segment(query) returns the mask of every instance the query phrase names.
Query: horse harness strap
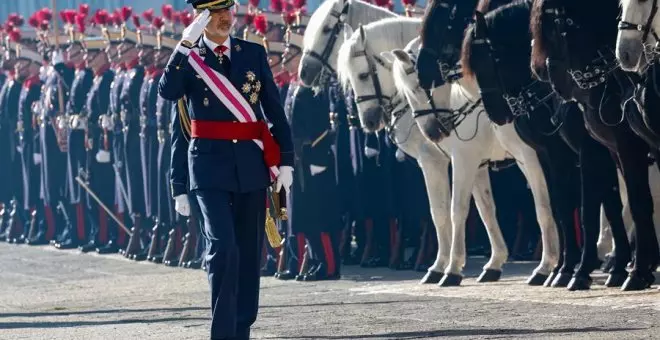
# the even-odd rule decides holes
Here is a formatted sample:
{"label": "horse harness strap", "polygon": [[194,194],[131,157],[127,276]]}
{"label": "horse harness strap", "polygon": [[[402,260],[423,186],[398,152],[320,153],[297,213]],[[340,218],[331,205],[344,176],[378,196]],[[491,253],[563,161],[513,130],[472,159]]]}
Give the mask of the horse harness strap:
{"label": "horse harness strap", "polygon": [[657,34],[653,31],[651,26],[654,18],[657,13],[658,9],[658,0],[652,0],[652,6],[651,11],[647,20],[646,24],[636,24],[624,21],[620,21],[619,24],[618,29],[622,31],[629,30],[635,30],[643,32],[642,43],[646,42],[649,34],[652,33],[657,42],[660,42],[660,39]]}
{"label": "horse harness strap", "polygon": [[319,61],[323,66],[329,70],[334,74],[338,73],[329,63],[329,59],[333,49],[335,45],[339,35],[343,27],[341,26],[344,24],[349,7],[350,2],[347,2],[342,9],[341,13],[334,10],[330,11],[330,15],[337,18],[337,22],[333,27],[330,33],[330,37],[323,50],[321,54],[319,54],[312,50],[307,50],[303,51],[303,56],[307,55]]}

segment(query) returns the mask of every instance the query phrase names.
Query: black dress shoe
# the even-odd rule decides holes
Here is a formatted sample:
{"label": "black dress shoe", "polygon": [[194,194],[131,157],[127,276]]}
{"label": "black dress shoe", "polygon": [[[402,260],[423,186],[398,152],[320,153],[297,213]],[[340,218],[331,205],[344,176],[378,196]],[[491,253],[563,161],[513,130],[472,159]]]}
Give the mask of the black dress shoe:
{"label": "black dress shoe", "polygon": [[56,243],[55,246],[58,249],[66,250],[67,249],[74,249],[78,247],[79,243],[76,241],[72,239],[68,239],[61,242]]}
{"label": "black dress shoe", "polygon": [[108,254],[117,253],[119,249],[117,245],[112,241],[111,241],[107,244],[96,248],[96,252],[99,254]]}
{"label": "black dress shoe", "polygon": [[40,231],[32,238],[26,238],[24,242],[29,245],[45,245],[50,243],[50,242],[46,240],[45,233],[41,231]]}
{"label": "black dress shoe", "polygon": [[95,251],[97,247],[97,245],[95,242],[91,242],[86,244],[85,244],[78,247],[79,250],[83,253],[89,253],[87,252]]}
{"label": "black dress shoe", "polygon": [[279,274],[276,278],[280,280],[290,280],[296,278],[296,274],[288,270],[285,271],[277,273]]}

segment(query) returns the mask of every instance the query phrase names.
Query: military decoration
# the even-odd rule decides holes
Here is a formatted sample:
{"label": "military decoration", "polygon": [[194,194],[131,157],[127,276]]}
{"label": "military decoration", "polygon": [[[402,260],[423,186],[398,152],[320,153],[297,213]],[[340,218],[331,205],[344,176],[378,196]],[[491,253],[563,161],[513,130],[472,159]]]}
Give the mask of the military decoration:
{"label": "military decoration", "polygon": [[251,105],[257,104],[259,97],[259,93],[261,89],[261,84],[259,80],[257,80],[255,73],[251,71],[247,71],[245,76],[247,81],[241,86],[242,93],[247,97]]}
{"label": "military decoration", "polygon": [[209,106],[209,100],[208,98],[204,98],[203,103],[204,106],[207,107]]}

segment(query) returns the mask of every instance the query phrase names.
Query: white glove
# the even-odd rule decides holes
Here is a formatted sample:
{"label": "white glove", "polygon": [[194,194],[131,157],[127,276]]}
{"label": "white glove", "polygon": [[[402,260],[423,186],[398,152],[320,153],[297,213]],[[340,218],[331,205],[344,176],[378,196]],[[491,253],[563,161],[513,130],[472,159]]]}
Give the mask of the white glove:
{"label": "white glove", "polygon": [[276,187],[276,192],[280,192],[282,186],[288,193],[290,190],[290,188],[293,182],[293,167],[289,166],[281,166],[279,169],[280,173],[277,178]]}
{"label": "white glove", "polygon": [[58,50],[54,50],[52,53],[51,58],[51,63],[52,65],[56,65],[64,62],[62,53]]}
{"label": "white glove", "polygon": [[99,150],[96,155],[96,159],[98,163],[109,163],[110,161],[110,153],[107,151],[103,150]]}
{"label": "white glove", "polygon": [[183,216],[190,216],[190,203],[187,194],[182,194],[175,197],[174,196],[175,202],[175,208],[176,212]]}
{"label": "white glove", "polygon": [[310,165],[310,167],[311,175],[314,176],[323,172],[328,168],[326,167],[315,165]]}
{"label": "white glove", "polygon": [[106,114],[101,116],[101,127],[106,130],[113,130],[114,126],[113,122],[110,116]]}
{"label": "white glove", "polygon": [[34,153],[33,156],[33,161],[35,165],[37,165],[41,164],[42,160],[42,155],[39,153]]}
{"label": "white glove", "polygon": [[183,31],[182,36],[182,41],[187,41],[193,43],[199,39],[207,25],[211,19],[210,14],[210,10],[206,9],[194,19],[192,23]]}
{"label": "white glove", "polygon": [[395,153],[395,158],[396,156],[397,161],[401,162],[405,161],[406,157],[405,153],[400,149],[397,149]]}
{"label": "white glove", "polygon": [[367,157],[368,158],[372,158],[378,155],[379,153],[380,152],[376,149],[371,148],[367,147],[365,147],[365,154]]}
{"label": "white glove", "polygon": [[78,116],[73,116],[71,119],[71,123],[70,127],[74,129],[78,128],[80,121]]}

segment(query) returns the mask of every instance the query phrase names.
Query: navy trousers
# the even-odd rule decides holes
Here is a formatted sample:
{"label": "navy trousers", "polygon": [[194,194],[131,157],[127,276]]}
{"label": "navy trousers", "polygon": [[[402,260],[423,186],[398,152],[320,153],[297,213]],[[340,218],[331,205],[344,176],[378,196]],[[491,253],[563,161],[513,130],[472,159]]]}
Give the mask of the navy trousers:
{"label": "navy trousers", "polygon": [[211,290],[211,299],[212,316],[211,339],[241,338],[256,320],[259,302],[260,264],[265,221],[266,201],[266,192],[264,188],[255,192],[240,193],[212,190],[195,191],[204,222],[204,232],[207,242],[206,262],[208,267],[208,277]]}

